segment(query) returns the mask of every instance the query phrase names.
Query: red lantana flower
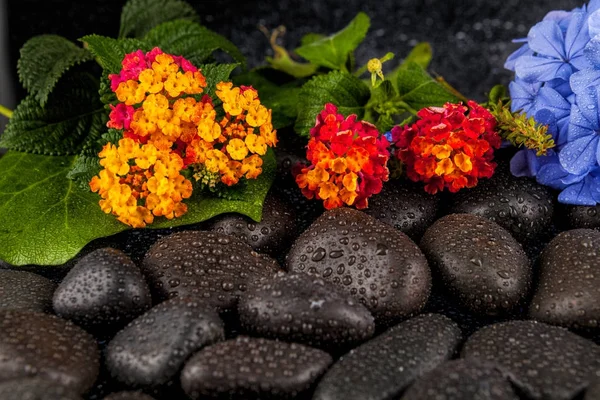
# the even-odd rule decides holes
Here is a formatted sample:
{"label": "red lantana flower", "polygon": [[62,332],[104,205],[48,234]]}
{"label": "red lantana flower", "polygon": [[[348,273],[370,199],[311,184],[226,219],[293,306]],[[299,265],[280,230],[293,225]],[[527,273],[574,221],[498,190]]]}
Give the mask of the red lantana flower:
{"label": "red lantana flower", "polygon": [[456,192],[463,188],[476,186],[479,178],[489,178],[493,175],[496,165],[493,161],[494,150],[500,148],[501,138],[495,130],[496,121],[490,112],[473,101],[469,101],[467,105],[446,103],[443,107],[429,107],[421,109],[417,114],[419,120],[413,124],[402,127],[396,126],[391,130],[392,140],[396,148],[394,155],[405,164],[407,176],[414,181],[424,181],[427,193],[434,194],[446,188],[451,192]]}
{"label": "red lantana flower", "polygon": [[388,140],[380,134],[375,126],[365,121],[357,121],[357,116],[353,114],[346,118],[340,113],[335,105],[328,103],[325,108],[317,117],[315,126],[310,131],[311,137],[307,146],[307,158],[311,165],[302,168],[296,176],[296,181],[305,196],[310,199],[315,198],[323,200],[326,209],[336,208],[345,205],[354,206],[358,209],[367,208],[369,196],[380,192],[384,181],[388,180],[389,172],[386,164],[389,158]]}

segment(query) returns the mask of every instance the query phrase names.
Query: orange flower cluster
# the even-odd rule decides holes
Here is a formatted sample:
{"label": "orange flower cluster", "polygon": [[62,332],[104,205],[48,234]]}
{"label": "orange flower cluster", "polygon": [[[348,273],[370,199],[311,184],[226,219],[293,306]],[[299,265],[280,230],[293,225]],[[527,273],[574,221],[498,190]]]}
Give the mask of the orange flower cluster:
{"label": "orange flower cluster", "polygon": [[357,116],[353,114],[345,119],[334,104],[328,103],[323,111],[318,115],[315,127],[311,129],[311,136],[307,148],[307,158],[311,165],[302,168],[295,178],[304,195],[310,199],[314,197],[324,200],[324,208],[331,209],[347,205],[362,209],[367,207],[369,197],[380,192],[384,181],[388,180],[389,172],[387,167],[389,142],[384,136],[380,135],[375,126],[365,121],[357,121]]}
{"label": "orange flower cluster", "polygon": [[402,127],[396,126],[391,130],[392,139],[397,150],[395,154],[406,166],[407,175],[412,181],[425,181],[425,190],[432,195],[446,188],[451,192],[456,192],[465,187],[474,187],[482,177],[491,178],[497,164],[492,161],[495,149],[500,148],[501,138],[495,130],[496,120],[490,112],[473,101],[469,101],[468,106],[447,103],[442,107],[429,107],[421,110],[416,114],[420,118],[416,123]]}
{"label": "orange flower cluster", "polygon": [[152,222],[155,215],[171,219],[185,214],[188,208],[182,201],[192,195],[192,183],[180,173],[188,167],[197,172],[194,177],[204,185],[206,176],[212,176],[210,186],[215,186],[217,180],[229,186],[238,183],[240,178],[255,179],[262,171],[262,158],[268,147],[277,145],[276,133],[271,123],[271,111],[261,105],[256,90],[250,87],[235,87],[229,82],[218,83],[216,95],[221,99],[225,116],[217,122],[217,112],[209,95],[200,96],[207,84],[204,75],[185,58],[164,53],[157,48],[144,54],[141,50],[125,55],[120,73],[108,75],[119,103],[112,107],[107,127],[122,130],[123,138],[116,144],[107,143],[99,154],[104,169],[90,183],[91,189],[102,197],[100,205],[104,212],[112,212],[121,221],[134,227],[143,227]]}

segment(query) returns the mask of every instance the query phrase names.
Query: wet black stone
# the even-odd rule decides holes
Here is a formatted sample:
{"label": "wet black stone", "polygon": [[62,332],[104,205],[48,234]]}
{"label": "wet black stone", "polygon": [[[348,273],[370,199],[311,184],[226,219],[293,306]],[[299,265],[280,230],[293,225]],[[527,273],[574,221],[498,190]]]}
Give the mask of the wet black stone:
{"label": "wet black stone", "polygon": [[222,322],[214,311],[196,301],[182,298],[175,298],[159,304],[134,320],[118,333],[106,348],[106,365],[114,378],[130,387],[153,387],[165,384],[175,377],[188,357],[202,347],[222,339],[224,335]]}
{"label": "wet black stone", "polygon": [[214,232],[194,231],[177,232],[159,240],[150,248],[142,263],[142,271],[149,283],[156,302],[173,297],[192,297],[220,311],[230,310],[234,308],[240,294],[263,277],[271,276],[280,270],[278,264],[268,256],[256,253],[249,245],[235,237]]}
{"label": "wet black stone", "polygon": [[402,396],[402,400],[462,400],[466,399],[489,400],[520,400],[512,388],[510,383],[494,365],[489,363],[483,363],[465,359],[448,361],[440,365],[434,370],[418,379]]}
{"label": "wet black stone", "polygon": [[569,229],[583,228],[600,229],[600,204],[595,206],[565,206],[565,216],[566,228]]}
{"label": "wet black stone", "polygon": [[586,391],[585,395],[583,399],[584,400],[596,400],[600,399],[600,380],[596,380],[593,384],[590,385]]}
{"label": "wet black stone", "polygon": [[251,246],[255,251],[268,254],[276,258],[283,258],[291,243],[297,235],[296,217],[292,207],[285,201],[271,191],[265,199],[261,222],[256,222],[249,218],[240,214],[225,214],[216,218],[210,229],[220,233],[236,236]]}
{"label": "wet black stone", "polygon": [[481,179],[475,188],[460,191],[453,195],[450,213],[468,213],[480,216],[495,222],[510,232],[513,237],[522,243],[537,240],[548,232],[552,223],[555,193],[549,188],[541,185],[532,179],[514,177],[508,169],[508,161],[497,168],[491,179]]}
{"label": "wet black stone", "polygon": [[460,330],[454,322],[444,316],[432,314],[418,316],[397,325],[346,354],[329,369],[316,388],[313,400],[362,400],[366,399],[375,400],[394,399],[418,377],[432,370],[446,360],[450,359],[461,342]]}
{"label": "wet black stone", "polygon": [[83,400],[77,391],[66,387],[47,379],[39,378],[21,378],[0,383],[0,399],[5,400]]}
{"label": "wet black stone", "polygon": [[96,342],[91,335],[72,323],[52,315],[34,312],[17,310],[5,310],[0,312],[0,381],[29,377],[36,377],[43,378],[64,386],[79,393],[83,393],[92,386],[98,374],[99,366],[99,354]]}
{"label": "wet black stone", "polygon": [[540,258],[539,277],[534,295],[529,308],[529,316],[533,319],[544,322],[574,328],[598,329],[600,321],[600,275],[597,271],[600,264],[600,232],[592,229],[577,229],[563,232],[553,239],[543,252]]}
{"label": "wet black stone", "polygon": [[289,343],[261,338],[240,337],[235,339],[208,346],[193,356],[186,364],[181,374],[181,385],[191,399],[215,398],[252,399],[294,399],[311,388],[332,362],[332,357],[323,351],[294,343]]}
{"label": "wet black stone", "polygon": [[431,195],[425,192],[422,184],[418,184],[405,180],[392,179],[384,184],[382,191],[377,195],[369,199],[369,207],[364,212],[392,226],[406,234],[412,239],[416,241],[420,240],[429,225],[433,223],[438,216],[440,197]]}
{"label": "wet black stone", "polygon": [[594,376],[600,376],[600,347],[590,341],[563,328],[533,321],[510,321],[484,327],[469,338],[462,350],[461,357],[471,360],[475,359],[494,363],[508,376],[511,381],[528,399],[561,400],[571,399],[587,387]]}
{"label": "wet black stone", "polygon": [[290,342],[296,342],[322,348],[328,351],[355,345],[368,339],[373,335],[375,328],[374,319],[370,312],[354,298],[332,284],[321,279],[304,274],[290,274],[280,273],[272,279],[268,279],[260,286],[250,289],[240,297],[238,312],[244,329],[256,336],[274,338]]}
{"label": "wet black stone", "polygon": [[406,235],[360,211],[348,208],[340,208],[324,212],[294,243],[286,259],[288,271],[308,273],[332,282],[362,302],[373,314],[378,324],[388,325],[419,312],[424,306],[430,293],[431,279],[430,271],[425,258],[417,246]]}
{"label": "wet black stone", "polygon": [[122,251],[111,248],[103,248],[88,254],[75,265],[60,284],[54,294],[53,302],[54,310],[57,315],[70,320],[87,329],[105,331],[118,329],[151,307],[151,297],[149,289],[138,267]]}
{"label": "wet black stone", "polygon": [[16,309],[43,312],[52,312],[52,298],[56,285],[48,279],[33,273],[22,271],[0,270],[0,309]]}
{"label": "wet black stone", "polygon": [[421,248],[427,257],[432,269],[435,284],[440,284],[448,294],[469,311],[484,315],[492,315],[509,314],[517,309],[525,300],[531,284],[532,272],[529,261],[519,243],[503,228],[497,224],[486,219],[472,214],[451,214],[437,220],[427,231],[421,241]]}
{"label": "wet black stone", "polygon": [[122,392],[113,393],[104,398],[103,400],[154,400],[154,398],[148,395],[141,392],[131,391],[124,391]]}

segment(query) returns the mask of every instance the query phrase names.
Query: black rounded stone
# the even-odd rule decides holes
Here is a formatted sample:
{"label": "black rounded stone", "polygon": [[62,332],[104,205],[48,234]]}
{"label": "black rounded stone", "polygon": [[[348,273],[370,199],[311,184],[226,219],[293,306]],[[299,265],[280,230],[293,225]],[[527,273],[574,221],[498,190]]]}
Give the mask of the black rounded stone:
{"label": "black rounded stone", "polygon": [[566,206],[565,218],[566,225],[568,229],[586,228],[595,229],[600,229],[600,204],[595,206]]}
{"label": "black rounded stone", "polygon": [[563,328],[533,321],[510,321],[484,327],[469,338],[462,350],[461,357],[471,360],[475,359],[494,363],[528,399],[561,400],[572,399],[589,385],[594,376],[600,376],[600,347],[590,341]]}
{"label": "black rounded stone", "polygon": [[529,315],[532,319],[553,324],[574,328],[598,329],[600,322],[600,275],[597,271],[600,264],[600,231],[589,229],[578,229],[563,232],[554,238],[544,250],[540,258],[539,277],[534,295],[529,308]]}
{"label": "black rounded stone", "polygon": [[532,271],[529,261],[520,244],[506,230],[495,223],[479,216],[470,214],[450,214],[436,221],[427,231],[421,241],[421,247],[431,266],[435,282],[440,284],[449,295],[470,311],[482,315],[491,315],[510,314],[524,302],[528,294],[532,279]]}
{"label": "black rounded stone", "polygon": [[156,301],[174,297],[192,297],[220,311],[230,310],[234,309],[240,294],[264,277],[270,277],[280,270],[279,265],[270,257],[257,253],[247,244],[235,237],[215,232],[195,231],[183,231],[158,240],[150,249],[142,262],[142,270],[148,281]]}
{"label": "black rounded stone", "polygon": [[331,283],[306,274],[294,273],[288,274],[280,273],[271,279],[265,280],[263,284],[250,289],[241,296],[238,309],[242,327],[254,335],[301,343],[330,350],[355,345],[368,339],[373,335],[375,328],[373,316],[360,302]]}
{"label": "black rounded stone", "polygon": [[21,378],[0,383],[0,399],[5,400],[83,400],[77,391],[66,387],[59,384],[43,378]]}
{"label": "black rounded stone", "polygon": [[464,400],[468,399],[487,400],[520,400],[514,392],[510,383],[493,364],[461,359],[445,362],[429,373],[422,376],[404,393],[401,400]]}
{"label": "black rounded stone", "polygon": [[422,184],[418,184],[405,180],[395,179],[385,183],[381,192],[377,195],[369,199],[369,205],[364,212],[379,220],[388,224],[408,235],[411,239],[416,241],[420,240],[426,230],[437,218],[439,211],[439,205],[440,201],[438,196],[431,195],[425,192]]}
{"label": "black rounded stone", "polygon": [[592,384],[587,389],[584,397],[583,400],[596,400],[600,399],[600,379],[598,380],[597,380]]}
{"label": "black rounded stone", "polygon": [[531,179],[514,177],[507,168],[506,163],[496,169],[494,176],[490,179],[481,179],[476,187],[466,190],[462,190],[453,195],[450,213],[467,213],[477,215],[495,222],[507,230],[520,242],[528,242],[534,240],[548,232],[552,223],[555,195],[550,188],[541,185]]}
{"label": "black rounded stone", "polygon": [[424,307],[430,292],[431,282],[431,275],[426,259],[418,247],[408,236],[362,212],[348,208],[338,208],[324,213],[295,241],[286,259],[288,271],[308,273],[322,278],[333,283],[362,302],[373,314],[377,323],[387,325],[417,313]]}
{"label": "black rounded stone", "polygon": [[215,232],[236,236],[251,246],[255,251],[268,254],[275,258],[279,258],[285,254],[291,243],[297,235],[297,230],[295,214],[293,208],[279,196],[270,191],[264,202],[261,222],[256,222],[249,218],[240,214],[225,214],[216,218],[211,227]]}
{"label": "black rounded stone", "polygon": [[132,387],[156,387],[167,383],[174,378],[190,355],[207,345],[224,338],[223,324],[216,312],[195,300],[180,298],[174,298],[159,304],[131,322],[112,339],[106,349],[106,365],[112,376],[122,383]]}
{"label": "black rounded stone", "polygon": [[41,312],[52,312],[52,297],[57,285],[46,278],[30,272],[7,270],[0,270],[0,309],[12,309],[27,310]]}
{"label": "black rounded stone", "polygon": [[29,377],[37,377],[46,379],[79,393],[83,393],[91,387],[96,379],[99,369],[99,354],[97,344],[92,336],[77,326],[70,322],[52,315],[34,312],[17,310],[5,310],[0,312],[0,381]]}
{"label": "black rounded stone", "polygon": [[120,392],[112,393],[102,400],[155,400],[154,398],[144,393],[135,391],[124,391]]}
{"label": "black rounded stone", "polygon": [[54,309],[57,315],[70,320],[83,327],[93,330],[114,330],[122,327],[130,321],[151,307],[152,300],[148,286],[138,267],[122,251],[111,248],[103,248],[94,251],[77,262],[60,284],[54,294],[53,303]]}
{"label": "black rounded stone", "polygon": [[246,399],[294,399],[311,388],[332,362],[331,356],[321,350],[294,343],[289,343],[261,338],[240,337],[208,346],[193,356],[186,364],[181,374],[181,384],[187,395],[192,399],[215,398]]}
{"label": "black rounded stone", "polygon": [[354,349],[342,357],[329,369],[316,388],[313,400],[365,400],[383,400],[396,398],[418,377],[434,369],[441,363],[451,358],[460,343],[462,336],[459,328],[454,322],[443,316],[435,314],[425,314],[413,318],[397,325],[371,340]]}

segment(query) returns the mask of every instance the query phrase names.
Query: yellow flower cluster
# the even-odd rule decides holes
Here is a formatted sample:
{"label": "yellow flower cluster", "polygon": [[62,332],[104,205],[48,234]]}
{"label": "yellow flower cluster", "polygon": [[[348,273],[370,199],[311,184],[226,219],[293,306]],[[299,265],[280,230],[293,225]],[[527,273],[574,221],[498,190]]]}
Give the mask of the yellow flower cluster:
{"label": "yellow flower cluster", "polygon": [[142,227],[152,222],[155,216],[177,217],[187,212],[187,206],[181,202],[192,194],[192,184],[180,173],[188,167],[197,172],[194,176],[201,187],[210,179],[210,186],[215,186],[214,177],[227,186],[235,185],[242,178],[255,179],[262,173],[262,158],[268,147],[276,145],[277,139],[271,121],[271,111],[261,104],[256,90],[250,87],[234,87],[229,81],[217,84],[217,97],[222,101],[223,117],[219,122],[211,96],[205,95],[200,99],[206,80],[203,73],[182,57],[169,55],[156,48],[146,54],[139,50],[125,56],[121,73],[109,75],[111,87],[120,103],[113,107],[107,127],[122,130],[123,137],[116,146],[109,142],[99,154],[102,171],[90,181],[90,188],[101,195],[100,205],[103,211],[116,215],[119,220],[134,227]]}

